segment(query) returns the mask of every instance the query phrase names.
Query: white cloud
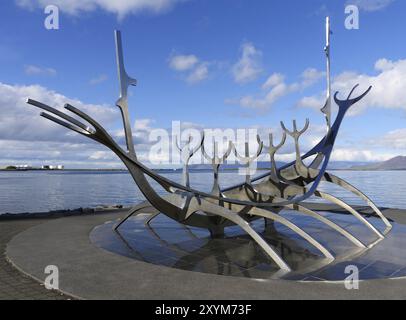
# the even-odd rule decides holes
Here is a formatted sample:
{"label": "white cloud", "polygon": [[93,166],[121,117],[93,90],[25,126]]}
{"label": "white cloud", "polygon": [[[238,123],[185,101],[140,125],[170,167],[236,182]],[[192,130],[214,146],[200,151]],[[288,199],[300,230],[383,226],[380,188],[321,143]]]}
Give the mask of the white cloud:
{"label": "white cloud", "polygon": [[380,71],[387,71],[394,68],[395,65],[394,64],[392,61],[383,58],[378,60],[377,60],[375,64],[375,70]]}
{"label": "white cloud", "polygon": [[191,69],[192,68],[198,63],[199,59],[194,55],[174,55],[176,56],[172,56],[169,60],[169,64],[172,69],[178,71],[186,71]]}
{"label": "white cloud", "polygon": [[260,112],[265,112],[275,103],[281,98],[291,93],[302,90],[314,84],[324,76],[324,73],[312,68],[307,68],[300,76],[300,81],[289,84],[285,83],[285,76],[279,73],[275,73],[270,76],[262,86],[262,89],[266,91],[265,95],[262,93],[257,97],[250,95],[245,96],[239,99],[227,99],[225,103],[234,104],[238,104],[244,108],[253,109]]}
{"label": "white cloud", "polygon": [[65,103],[69,103],[78,108],[91,115],[98,121],[107,126],[115,122],[119,115],[119,109],[105,105],[86,104],[76,99],[72,99],[65,96],[54,91],[49,90],[39,85],[31,85],[27,86],[11,85],[0,83],[0,139],[18,139],[30,141],[66,141],[66,136],[71,142],[78,141],[75,135],[70,135],[66,131],[46,120],[39,117],[39,109],[26,103],[26,98],[31,98],[42,102],[56,108],[61,109]]}
{"label": "white cloud", "polygon": [[320,110],[323,106],[326,99],[325,95],[321,95],[317,96],[303,97],[304,98],[300,99],[297,105],[300,107],[312,108],[313,109]]}
{"label": "white cloud", "polygon": [[[332,154],[331,161],[371,162],[376,162],[385,161],[401,154],[400,150],[405,150],[406,136],[406,129],[390,132],[382,138],[373,139],[367,138],[360,139],[354,143],[354,135],[347,132],[341,132],[341,138],[337,140]],[[326,129],[325,125],[316,125],[311,123],[309,129],[302,135],[300,142],[300,150],[302,154],[309,150],[317,144],[326,133]],[[291,161],[295,159],[295,147],[292,138],[288,137],[286,143],[278,153],[276,157],[278,161]],[[266,145],[268,143],[267,136],[269,129],[265,128],[260,128],[260,133]],[[281,137],[281,128],[271,128],[272,133],[276,133],[277,137]],[[341,139],[349,134],[351,134],[350,140]],[[299,121],[298,125],[300,128],[304,121]],[[292,124],[286,123],[287,128]],[[276,138],[276,144],[280,138]],[[399,148],[395,149],[397,145]]]}
{"label": "white cloud", "polygon": [[94,85],[95,85],[105,82],[108,78],[108,76],[104,74],[102,74],[94,78],[92,78],[89,82],[89,84]]}
{"label": "white cloud", "polygon": [[193,71],[187,78],[187,82],[191,83],[191,84],[200,82],[204,80],[208,77],[209,74],[208,63],[203,63],[199,65],[193,70]]}
{"label": "white cloud", "polygon": [[210,63],[205,61],[200,61],[200,59],[194,55],[175,55],[169,58],[169,67],[174,70],[183,74],[188,73],[183,79],[190,84],[195,84],[200,82],[208,78],[209,74],[209,67]]}
{"label": "white cloud", "polygon": [[393,0],[348,0],[346,4],[349,5],[355,5],[359,7],[359,9],[366,11],[376,11],[381,10],[385,8],[395,1]]}
{"label": "white cloud", "polygon": [[242,53],[241,57],[237,63],[232,67],[232,72],[235,82],[242,84],[250,82],[257,79],[263,70],[261,64],[262,52],[256,48],[252,43],[247,42],[242,45],[241,49]]}
{"label": "white cloud", "polygon": [[37,75],[54,76],[57,74],[56,70],[52,68],[41,67],[33,65],[27,65],[25,66],[24,67],[24,72],[28,75]]}
{"label": "white cloud", "polygon": [[65,129],[41,117],[39,109],[26,103],[26,98],[31,98],[57,108],[61,110],[65,103],[69,103],[89,114],[106,127],[110,127],[121,117],[117,108],[103,105],[86,104],[76,99],[72,99],[38,85],[22,86],[0,83],[0,146],[2,150],[2,156],[1,163],[7,164],[29,162],[35,164],[39,164],[49,161],[53,161],[64,164],[69,164],[75,162],[83,162],[85,167],[94,167],[95,163],[87,161],[91,153],[104,148],[81,136]]}
{"label": "white cloud", "polygon": [[65,13],[76,16],[84,12],[92,12],[100,9],[113,14],[116,14],[120,19],[130,14],[137,14],[146,11],[156,13],[164,12],[171,8],[176,4],[188,0],[108,0],[15,0],[18,6],[28,9],[33,9],[37,7],[42,8],[50,4],[58,6]]}
{"label": "white cloud", "polygon": [[316,83],[322,78],[325,76],[325,72],[320,71],[314,68],[309,68],[305,70],[304,70],[301,76],[302,80],[302,82],[301,87],[304,88],[308,87]]}
{"label": "white cloud", "polygon": [[355,148],[335,148],[332,154],[331,159],[333,161],[356,161],[361,162],[365,161],[370,162],[376,162],[385,161],[391,159],[399,154],[393,153],[378,153],[372,150]]}
{"label": "white cloud", "polygon": [[153,119],[137,119],[139,120],[135,120],[134,126],[135,130],[147,130],[151,129],[151,126],[154,121]]}
{"label": "white cloud", "polygon": [[285,76],[279,73],[275,73],[268,77],[268,78],[264,84],[262,85],[262,89],[266,90],[276,86],[279,84],[284,82]]}
{"label": "white cloud", "polygon": [[[347,71],[340,74],[334,78],[332,86],[333,91],[340,91],[339,98],[344,99],[355,84],[361,84],[353,95],[354,96],[363,92],[371,85],[372,89],[368,95],[350,110],[349,115],[355,115],[361,113],[370,107],[397,109],[406,109],[406,60],[391,61],[386,59],[380,59],[375,64],[375,69],[378,73],[374,75],[361,74]],[[304,98],[298,102],[298,106],[315,107],[319,108],[324,103],[322,94]]]}
{"label": "white cloud", "polygon": [[116,158],[115,154],[110,151],[96,151],[91,154],[90,153],[89,159],[94,160],[114,160],[115,156]]}
{"label": "white cloud", "polygon": [[406,128],[402,128],[404,129],[398,129],[391,131],[387,133],[381,137],[373,139],[372,138],[369,142],[371,145],[378,146],[386,148],[391,148],[399,150],[406,151]]}

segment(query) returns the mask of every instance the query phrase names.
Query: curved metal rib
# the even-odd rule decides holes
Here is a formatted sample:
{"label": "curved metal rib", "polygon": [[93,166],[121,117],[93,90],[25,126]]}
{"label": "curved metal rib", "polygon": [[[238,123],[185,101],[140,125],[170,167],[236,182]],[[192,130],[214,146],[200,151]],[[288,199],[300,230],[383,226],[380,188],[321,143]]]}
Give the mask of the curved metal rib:
{"label": "curved metal rib", "polygon": [[350,241],[357,246],[361,248],[366,248],[366,245],[364,244],[357,238],[343,228],[327,218],[321,215],[314,211],[304,207],[304,206],[296,204],[292,204],[287,206],[286,207],[296,211],[301,212],[318,220],[327,225],[338,232]]}
{"label": "curved metal rib", "polygon": [[215,214],[233,222],[234,223],[240,226],[243,230],[249,234],[252,238],[267,254],[280,268],[289,272],[291,271],[290,267],[286,263],[274,249],[253,229],[250,224],[234,212],[227,209],[223,207],[220,207],[203,199],[199,210],[206,212],[210,212],[211,214]]}
{"label": "curved metal rib", "polygon": [[41,116],[60,125],[65,127],[71,130],[81,134],[85,135],[89,134],[89,132],[81,129],[59,119],[53,116],[43,112],[41,112],[40,115]]}
{"label": "curved metal rib", "polygon": [[[315,196],[331,202],[337,205],[346,210],[350,213],[362,223],[370,229],[380,238],[384,238],[384,236],[367,220],[357,211],[344,201],[330,194],[317,190],[316,190],[314,194]],[[301,187],[293,184],[289,184],[288,189],[289,187],[289,192],[295,195],[308,192],[306,187]],[[298,205],[297,203],[293,205]]]}
{"label": "curved metal rib", "polygon": [[254,207],[248,212],[254,215],[259,216],[273,220],[282,224],[289,228],[298,234],[310,243],[320,251],[325,257],[329,259],[334,260],[334,256],[322,245],[316,240],[303,230],[290,221],[281,216],[266,210],[261,209]]}
{"label": "curved metal rib", "polygon": [[388,228],[392,228],[392,225],[377,206],[376,206],[372,200],[358,189],[346,181],[338,177],[327,172],[326,172],[323,179],[327,182],[333,183],[344,188],[345,189],[360,197],[367,202],[367,203],[373,210],[382,220]]}
{"label": "curved metal rib", "polygon": [[85,131],[92,133],[94,132],[93,129],[83,124],[79,121],[78,120],[63,113],[56,109],[37,101],[32,99],[27,99],[26,103],[30,104],[39,108],[55,114],[56,115],[70,122]]}
{"label": "curved metal rib", "polygon": [[135,206],[131,208],[126,217],[122,219],[119,223],[114,226],[113,229],[116,230],[125,222],[132,216],[135,214],[137,215],[137,214],[141,213],[141,210],[147,208],[151,206],[149,203],[142,203],[139,205]]}
{"label": "curved metal rib", "polygon": [[157,210],[157,212],[151,214],[145,222],[146,225],[150,226],[150,224],[154,218],[155,219],[158,215],[162,214]]}
{"label": "curved metal rib", "polygon": [[380,238],[384,238],[384,236],[368,221],[359,213],[348,204],[342,200],[327,193],[321,192],[322,191],[317,191],[316,190],[315,195],[334,203],[347,210],[370,229]]}
{"label": "curved metal rib", "polygon": [[[380,232],[358,212],[354,209],[348,204],[342,200],[330,194],[317,190],[316,190],[314,194],[317,197],[319,197],[329,201],[341,207],[349,212],[353,215],[375,233],[377,234],[379,238],[383,238],[385,236]],[[346,189],[362,197],[363,194],[353,186],[341,179],[332,175],[325,173],[323,180],[329,182],[334,183],[341,186]],[[281,180],[289,185],[289,190],[296,194],[297,192],[302,193],[307,193],[307,188],[303,187],[293,184],[289,181],[285,179]],[[385,232],[386,234],[391,227],[392,227],[387,219],[373,203],[369,198],[364,195],[368,203],[372,203],[379,213],[377,213],[380,218],[384,221],[388,228]],[[303,181],[305,185],[306,183]],[[388,227],[387,222],[389,225]]]}
{"label": "curved metal rib", "polygon": [[[327,225],[342,235],[357,246],[361,248],[366,248],[366,245],[361,242],[360,240],[350,233],[343,228],[332,221],[316,212],[305,207],[299,204],[291,204],[282,207],[284,208],[294,210],[302,213],[314,218]],[[257,185],[253,185],[253,191],[259,195],[263,197],[265,195],[270,197],[270,201],[280,201],[277,195],[270,193],[264,193],[263,191],[259,190]],[[300,189],[305,192],[304,188],[297,187],[294,189],[298,190]],[[280,195],[284,191],[279,190]],[[269,181],[268,184],[273,182]]]}

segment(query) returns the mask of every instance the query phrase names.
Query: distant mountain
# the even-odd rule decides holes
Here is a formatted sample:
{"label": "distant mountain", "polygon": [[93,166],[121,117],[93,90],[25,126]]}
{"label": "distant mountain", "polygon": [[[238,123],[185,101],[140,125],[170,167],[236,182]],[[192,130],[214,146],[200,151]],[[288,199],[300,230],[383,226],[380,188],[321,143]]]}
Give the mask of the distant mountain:
{"label": "distant mountain", "polygon": [[356,166],[351,167],[352,170],[382,170],[380,171],[389,170],[406,170],[406,156],[398,156],[396,157],[391,159],[383,162],[378,163],[374,163],[366,165]]}
{"label": "distant mountain", "polygon": [[328,167],[329,170],[347,170],[351,169],[356,166],[362,166],[366,165],[371,164],[370,162],[366,162],[348,161],[330,161]]}
{"label": "distant mountain", "polygon": [[[329,170],[348,170],[355,166],[362,166],[370,164],[370,162],[366,162],[344,161],[330,161],[328,167]],[[212,170],[211,165],[207,164],[194,164],[189,167],[191,171],[200,170]],[[225,164],[220,167],[220,170],[236,170],[242,167],[240,164]],[[262,170],[270,170],[270,162],[264,161],[258,161],[257,164],[257,169]],[[286,164],[285,162],[281,162],[277,161],[277,167],[279,168]]]}
{"label": "distant mountain", "polygon": [[[212,170],[212,166],[209,164],[194,164],[189,166],[190,171],[201,170]],[[238,164],[223,164],[225,165],[221,165],[220,170],[236,170],[243,167],[242,165]],[[264,161],[260,161],[258,162],[257,163],[257,169],[264,170],[270,169],[270,162]],[[277,166],[279,167],[284,165],[286,163],[281,162],[277,162]]]}

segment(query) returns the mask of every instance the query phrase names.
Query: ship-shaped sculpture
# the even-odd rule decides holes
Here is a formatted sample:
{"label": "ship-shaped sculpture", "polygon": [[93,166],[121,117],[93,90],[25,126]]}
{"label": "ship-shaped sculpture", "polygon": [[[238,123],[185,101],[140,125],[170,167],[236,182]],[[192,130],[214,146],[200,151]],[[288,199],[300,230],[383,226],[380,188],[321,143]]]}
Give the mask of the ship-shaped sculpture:
{"label": "ship-shaped sculpture", "polygon": [[[316,146],[302,155],[299,144],[300,139],[309,127],[309,119],[300,130],[295,120],[291,130],[281,123],[284,134],[279,144],[275,145],[273,135],[269,134],[269,145],[265,145],[258,136],[258,150],[254,156],[249,155],[247,143],[245,155],[238,154],[232,142],[224,155],[218,156],[217,145],[213,142],[213,153],[210,157],[205,150],[204,134],[197,147],[188,150],[188,155],[183,170],[183,183],[177,183],[166,178],[144,165],[137,158],[133,142],[128,110],[128,86],[137,84],[135,80],[128,76],[124,64],[120,32],[115,30],[119,80],[120,84],[120,96],[116,104],[120,109],[123,119],[127,150],[123,149],[101,125],[88,115],[67,103],[64,108],[81,118],[83,122],[65,113],[35,100],[28,99],[28,103],[44,110],[41,116],[104,145],[116,154],[128,169],[135,183],[148,201],[131,209],[127,216],[115,226],[116,230],[131,217],[143,211],[147,207],[152,206],[155,210],[146,223],[150,222],[156,215],[163,214],[174,220],[185,225],[208,229],[213,236],[222,235],[226,227],[238,225],[245,231],[283,271],[290,272],[291,268],[272,245],[266,242],[250,224],[253,220],[261,219],[278,222],[292,230],[318,249],[328,262],[334,261],[334,256],[327,248],[300,227],[278,214],[283,210],[293,210],[301,214],[309,216],[327,225],[346,238],[355,246],[366,250],[375,243],[364,243],[354,235],[325,216],[304,206],[302,202],[312,196],[326,200],[346,210],[367,227],[377,240],[383,239],[392,226],[377,206],[366,195],[346,181],[328,172],[327,168],[340,127],[348,110],[368,94],[371,87],[357,97],[352,97],[357,86],[351,90],[346,99],[339,99],[337,91],[334,96],[334,100],[338,107],[338,113],[335,120],[331,122],[330,52],[330,25],[327,17],[326,30],[327,41],[325,49],[327,61],[327,99],[322,111],[325,115],[327,123],[327,133]],[[271,170],[263,175],[253,178],[247,170],[245,182],[226,189],[221,188],[219,181],[219,168],[233,151],[236,158],[247,167],[264,151],[269,155]],[[334,196],[319,190],[319,186],[322,181],[336,185],[351,192],[363,200],[385,224],[385,230],[379,230],[349,204]],[[199,149],[212,165],[214,174],[212,192],[205,192],[191,188],[188,168],[189,161]],[[274,156],[290,136],[294,140],[296,153],[295,161],[278,168]],[[159,195],[148,180],[153,179],[168,193],[164,196]],[[304,160],[314,158],[308,166]],[[191,146],[190,139],[188,145],[183,148]]]}

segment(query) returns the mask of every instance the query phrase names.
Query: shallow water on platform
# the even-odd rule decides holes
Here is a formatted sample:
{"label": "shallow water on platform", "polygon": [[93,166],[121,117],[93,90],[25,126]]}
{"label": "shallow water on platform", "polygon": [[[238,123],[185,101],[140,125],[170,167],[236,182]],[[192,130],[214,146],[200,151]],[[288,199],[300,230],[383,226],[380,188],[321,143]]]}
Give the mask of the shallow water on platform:
{"label": "shallow water on platform", "polygon": [[[278,223],[265,225],[263,218],[257,220],[250,224],[277,252],[292,270],[289,274],[280,269],[248,235],[237,226],[226,228],[224,238],[211,238],[207,230],[182,225],[163,215],[157,216],[148,227],[145,223],[147,215],[141,214],[128,220],[125,224],[121,225],[118,231],[113,231],[116,221],[108,222],[95,228],[90,235],[91,240],[96,246],[123,256],[149,263],[183,270],[221,275],[261,279],[278,279],[308,281],[343,281],[356,266],[361,280],[406,277],[406,241],[405,236],[406,226],[395,223],[383,241],[379,241],[375,233],[350,215],[325,212],[320,213],[342,227],[370,247],[366,249],[360,248],[326,225],[316,220],[293,211],[286,211],[282,215],[312,236],[335,257],[334,261],[325,258],[318,249],[287,227]],[[369,217],[369,221],[382,232],[389,231],[380,219]]]}
{"label": "shallow water on platform", "polygon": [[[2,171],[0,175],[0,213],[42,212],[54,210],[72,209],[82,207],[94,207],[100,205],[120,204],[125,206],[136,203],[145,199],[135,185],[131,177],[127,172],[61,171],[20,171],[6,172]],[[333,173],[343,178],[367,194],[379,206],[406,209],[406,171],[371,172],[345,171],[333,171]],[[191,172],[191,178],[192,186],[201,190],[210,191],[212,182],[212,172]],[[323,182],[319,189],[329,192],[346,201],[353,204],[364,204],[358,198],[342,189]],[[221,172],[220,177],[221,186],[230,186],[243,181],[244,177],[235,172]],[[176,182],[181,182],[181,175],[178,171],[174,173],[165,173],[162,175]]]}

